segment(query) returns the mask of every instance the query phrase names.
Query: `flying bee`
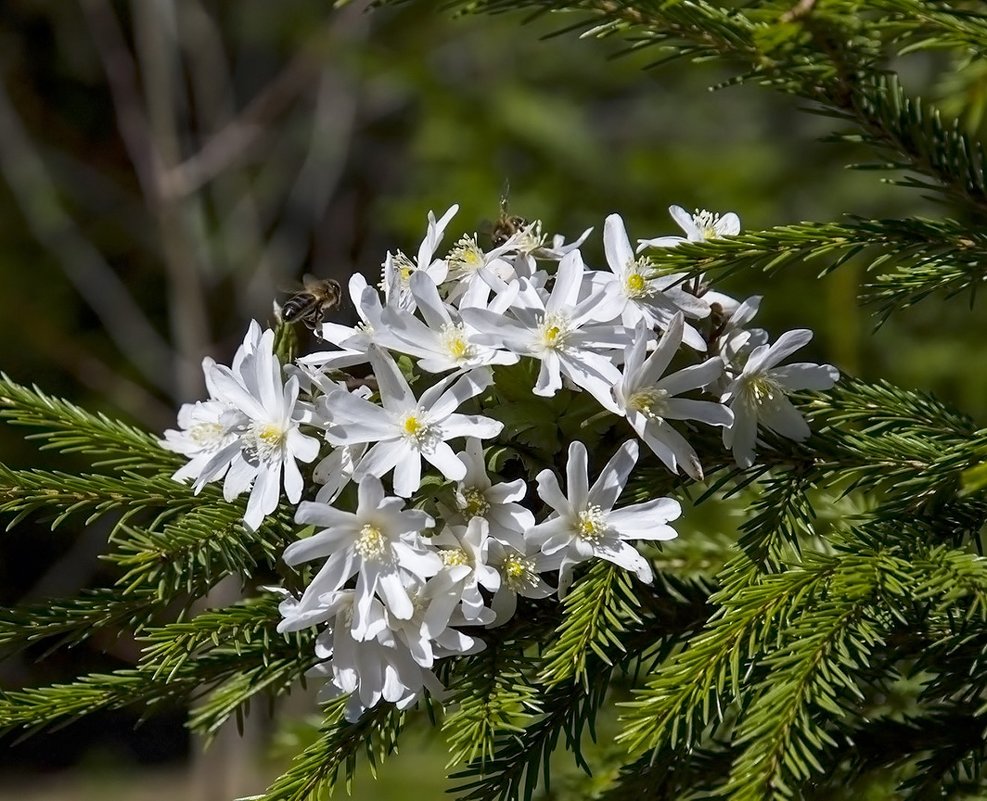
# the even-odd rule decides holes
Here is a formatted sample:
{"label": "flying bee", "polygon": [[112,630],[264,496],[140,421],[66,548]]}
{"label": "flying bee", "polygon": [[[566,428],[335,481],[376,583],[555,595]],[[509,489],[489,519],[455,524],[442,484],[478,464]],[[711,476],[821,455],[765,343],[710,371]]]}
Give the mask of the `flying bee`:
{"label": "flying bee", "polygon": [[313,332],[324,320],[325,315],[339,307],[342,296],[340,283],[333,279],[319,279],[307,274],[303,278],[303,288],[291,295],[281,308],[281,316],[285,323],[303,322]]}
{"label": "flying bee", "polygon": [[498,247],[506,243],[509,239],[528,225],[528,221],[523,217],[509,214],[509,205],[508,190],[505,190],[500,200],[500,216],[491,233],[491,240],[494,247]]}

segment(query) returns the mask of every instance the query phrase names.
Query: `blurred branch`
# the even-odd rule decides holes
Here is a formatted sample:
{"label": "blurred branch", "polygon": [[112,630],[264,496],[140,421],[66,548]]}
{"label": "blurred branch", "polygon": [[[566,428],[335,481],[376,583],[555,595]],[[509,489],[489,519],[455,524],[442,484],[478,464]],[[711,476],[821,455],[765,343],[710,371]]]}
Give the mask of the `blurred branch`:
{"label": "blurred branch", "polygon": [[0,168],[33,236],[54,255],[66,276],[99,318],[112,341],[151,384],[174,397],[174,387],[171,373],[173,353],[163,338],[155,331],[118,276],[95,247],[80,232],[61,204],[58,193],[36,148],[30,140],[16,111],[9,100],[5,87],[0,84]]}
{"label": "blurred branch", "polygon": [[112,8],[106,0],[80,0],[97,52],[103,66],[116,113],[117,126],[146,198],[158,198],[160,194],[161,176],[163,171],[160,156],[154,149],[148,128],[148,123],[137,87],[136,67],[125,42],[125,37]]}
{"label": "blurred branch", "polygon": [[181,144],[176,116],[182,84],[180,51],[178,46],[176,12],[173,0],[139,0],[131,4],[136,52],[140,63],[148,114],[151,149],[161,155],[162,170],[151,205],[157,224],[168,281],[168,308],[172,338],[183,358],[177,367],[178,382],[184,399],[201,395],[203,381],[197,360],[211,347],[211,335],[202,282],[203,262],[208,259],[208,243],[202,218],[201,197],[178,198],[164,190],[166,169],[181,160]]}
{"label": "blurred branch", "polygon": [[343,171],[356,120],[356,90],[347,80],[326,69],[321,78],[313,117],[309,149],[286,201],[287,207],[296,211],[284,215],[281,223],[271,236],[248,289],[249,296],[254,299],[272,296],[282,282],[292,276],[297,276],[308,252],[310,231],[323,217]]}

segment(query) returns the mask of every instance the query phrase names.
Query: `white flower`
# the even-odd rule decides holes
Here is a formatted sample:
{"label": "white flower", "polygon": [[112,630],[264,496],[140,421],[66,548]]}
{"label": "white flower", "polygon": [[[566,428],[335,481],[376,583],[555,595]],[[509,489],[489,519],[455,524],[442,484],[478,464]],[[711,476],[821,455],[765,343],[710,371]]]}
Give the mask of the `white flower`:
{"label": "white flower", "polygon": [[411,294],[408,283],[412,274],[419,270],[427,272],[436,285],[443,283],[449,270],[445,260],[433,258],[447,226],[460,207],[456,204],[449,208],[437,222],[432,211],[428,212],[428,225],[426,235],[419,248],[417,256],[414,261],[399,251],[395,254],[388,253],[382,266],[383,270],[382,288],[388,305],[410,310],[414,310],[414,299]]}
{"label": "white flower", "polygon": [[495,626],[503,625],[515,615],[518,596],[534,599],[542,599],[555,594],[556,590],[541,577],[541,573],[557,570],[563,560],[563,554],[548,555],[541,552],[540,545],[533,537],[527,537],[519,549],[496,541],[491,543],[489,553],[490,564],[496,567],[500,575],[500,584],[491,601],[491,608],[496,615]]}
{"label": "white flower", "polygon": [[591,227],[584,230],[582,234],[575,240],[569,243],[565,243],[565,237],[560,234],[553,235],[551,246],[542,245],[535,251],[535,255],[540,258],[555,261],[559,261],[569,253],[579,249],[592,232],[593,228]]}
{"label": "white flower", "polygon": [[477,344],[475,330],[464,324],[459,314],[442,302],[436,286],[427,273],[420,271],[409,279],[409,288],[425,323],[407,311],[390,309],[383,311],[382,320],[393,335],[395,341],[391,349],[418,357],[418,366],[426,372],[437,373],[453,370],[463,370],[495,364],[515,364],[519,358],[516,354]]}
{"label": "white flower", "polygon": [[[227,459],[213,463],[214,475],[204,474],[204,468],[212,462],[217,453],[231,446],[229,460],[239,449],[238,442],[239,432],[244,422],[244,416],[228,404],[217,400],[206,400],[181,405],[178,415],[178,424],[181,430],[165,430],[165,439],[159,442],[163,448],[186,456],[190,460],[172,476],[177,481],[192,479],[203,484],[220,477],[228,463]],[[215,362],[207,358],[204,363],[207,374]]]}
{"label": "white flower", "polygon": [[686,233],[686,238],[675,236],[660,237],[655,239],[639,240],[640,247],[673,247],[683,242],[701,242],[726,236],[737,235],[740,231],[740,219],[735,213],[729,212],[722,215],[704,210],[696,210],[695,214],[690,214],[680,206],[672,205],[669,209],[669,213]]}
{"label": "white flower", "polygon": [[354,327],[328,322],[322,323],[319,338],[339,348],[334,351],[320,351],[300,357],[296,361],[302,367],[309,370],[342,369],[366,363],[371,347],[387,348],[395,344],[389,330],[381,321],[383,307],[377,290],[367,284],[365,277],[356,272],[349,280],[350,295],[361,322]]}
{"label": "white flower", "polygon": [[343,446],[335,448],[324,458],[315,465],[312,476],[314,482],[321,485],[316,495],[315,500],[322,503],[332,504],[346,486],[352,479],[357,465],[367,450],[367,444],[361,444],[352,446]]}
{"label": "white flower", "polygon": [[650,582],[653,578],[651,566],[626,540],[668,540],[677,536],[675,530],[665,524],[681,515],[680,505],[672,498],[660,498],[615,510],[614,506],[637,460],[638,447],[635,441],[625,442],[607,464],[592,487],[588,487],[587,450],[580,441],[570,443],[567,467],[567,497],[562,491],[553,470],[545,469],[537,475],[538,494],[555,512],[532,530],[529,535],[540,544],[543,554],[561,556],[560,575],[560,594],[568,584],[573,566],[593,557],[602,558],[635,573],[641,581]]}
{"label": "white flower", "polygon": [[629,337],[615,325],[599,325],[616,317],[622,305],[620,298],[605,289],[592,290],[585,299],[577,302],[583,283],[584,266],[578,250],[565,255],[560,263],[552,291],[545,301],[528,280],[522,279],[522,290],[509,316],[482,309],[462,309],[463,320],[483,333],[477,341],[541,360],[541,367],[533,392],[541,396],[554,396],[561,387],[563,376],[579,387],[589,392],[604,406],[612,408],[611,388],[620,375],[610,360],[602,351],[625,345]]}
{"label": "white flower", "polygon": [[[430,670],[421,667],[414,659],[409,649],[396,641],[388,631],[385,609],[374,598],[367,613],[370,635],[365,639],[354,638],[352,622],[358,594],[350,589],[333,594],[328,600],[323,619],[332,620],[331,627],[317,638],[315,650],[317,657],[328,660],[307,671],[306,676],[328,678],[327,682],[320,691],[319,700],[323,702],[349,694],[345,715],[348,721],[355,722],[366,710],[375,706],[382,700],[393,703],[400,709],[408,709],[419,699],[426,688],[435,695],[442,695],[442,686]],[[282,605],[282,614],[293,614],[289,603]],[[279,626],[279,630],[295,630],[291,628]]]}
{"label": "white flower", "polygon": [[517,501],[522,501],[528,489],[522,478],[508,483],[493,484],[485,468],[482,443],[479,439],[472,437],[466,439],[465,450],[456,455],[466,468],[466,474],[456,487],[456,500],[458,511],[466,522],[480,516],[488,522],[490,536],[519,550],[523,550],[524,533],[534,525],[534,515]]}
{"label": "white flower", "polygon": [[407,498],[420,487],[422,457],[436,467],[448,479],[458,481],[465,476],[466,470],[446,441],[457,437],[474,436],[486,439],[497,436],[503,428],[502,423],[483,416],[456,414],[456,410],[467,400],[482,392],[492,381],[489,371],[478,370],[458,378],[451,375],[425,391],[420,399],[416,399],[407,382],[392,359],[382,351],[372,350],[370,357],[380,390],[382,407],[343,391],[334,392],[325,399],[332,414],[332,423],[326,432],[326,438],[334,446],[374,443],[361,460],[353,476],[358,480],[365,475],[382,476],[394,468],[394,492]]}
{"label": "white flower", "polygon": [[481,305],[489,295],[491,289],[498,291],[508,282],[517,278],[514,266],[504,256],[512,252],[514,246],[510,240],[504,244],[489,251],[483,251],[478,244],[476,234],[462,236],[446,257],[448,272],[444,283],[452,285],[448,293],[449,302],[455,302],[459,305]]}
{"label": "white flower", "polygon": [[295,504],[302,494],[303,480],[296,461],[312,462],[319,453],[318,440],[301,432],[298,419],[298,380],[294,376],[282,383],[281,367],[273,353],[274,331],[264,331],[253,352],[254,343],[246,340],[234,363],[235,369],[213,364],[208,371],[208,383],[216,399],[230,406],[243,416],[235,442],[219,450],[204,468],[196,484],[196,491],[226,469],[223,496],[229,501],[251,488],[243,523],[255,530],[265,517],[277,508],[282,480],[288,500]]}
{"label": "white flower", "polygon": [[[438,549],[446,570],[456,576],[457,601],[461,600],[464,619],[474,624],[492,622],[493,616],[486,609],[480,586],[494,593],[500,587],[500,577],[496,570],[487,564],[489,547],[491,542],[488,522],[481,517],[472,517],[467,526],[448,525],[439,535],[431,538],[431,544]],[[464,567],[468,570],[464,574],[459,573]]]}
{"label": "white flower", "polygon": [[762,329],[750,329],[744,328],[755,316],[759,308],[761,296],[753,296],[739,303],[728,296],[713,292],[709,292],[703,297],[710,302],[716,321],[712,346],[724,361],[724,376],[711,388],[721,394],[733,379],[742,372],[744,365],[754,347],[768,343],[768,333]]}
{"label": "white flower", "polygon": [[778,367],[780,362],[808,343],[813,335],[811,330],[801,329],[783,333],[773,345],[760,345],[752,350],[741,373],[729,384],[720,401],[728,404],[734,415],[734,424],[724,430],[723,439],[725,447],[731,448],[737,464],[746,468],[753,464],[758,423],[784,437],[798,441],[806,439],[811,432],[803,416],[786,397],[788,392],[805,389],[822,390],[831,388],[839,378],[839,373],[833,366],[810,363],[797,363]]}
{"label": "white flower", "polygon": [[375,632],[371,609],[375,595],[379,596],[391,614],[400,619],[410,619],[416,610],[405,586],[405,575],[429,578],[441,569],[442,561],[420,536],[422,531],[433,526],[435,522],[421,510],[404,510],[404,501],[394,497],[386,497],[380,479],[367,475],[359,483],[357,512],[347,512],[319,502],[301,502],[296,513],[295,522],[322,526],[316,534],[288,545],[282,558],[290,567],[314,559],[327,559],[306,589],[295,610],[295,615],[306,615],[323,604],[323,598],[339,590],[353,575],[357,574],[355,611],[352,624],[355,639],[369,639]]}
{"label": "white flower", "polygon": [[[612,285],[624,302],[621,314],[623,325],[632,329],[643,320],[648,328],[666,329],[675,314],[682,311],[693,317],[701,318],[709,314],[709,305],[673,285],[677,277],[670,276],[659,278],[652,262],[646,257],[636,257],[632,249],[620,215],[612,214],[607,217],[604,228],[604,244],[606,257],[612,276],[601,272],[598,277]],[[685,326],[683,339],[691,348],[706,351],[706,342],[698,331],[690,326]]]}
{"label": "white flower", "polygon": [[682,314],[678,313],[673,318],[654,352],[645,359],[648,341],[647,333],[642,325],[637,329],[635,341],[626,350],[623,376],[614,389],[615,401],[621,413],[625,415],[636,433],[673,473],[680,468],[695,480],[703,479],[703,471],[696,452],[684,437],[670,424],[670,420],[697,420],[714,426],[729,426],[733,421],[733,414],[720,403],[674,397],[684,392],[708,386],[720,378],[724,363],[717,357],[663,376],[681,343],[683,324]]}
{"label": "white flower", "polygon": [[426,582],[413,578],[408,581],[407,588],[412,599],[415,611],[410,619],[395,619],[391,614],[387,614],[387,628],[377,635],[382,642],[407,649],[417,664],[425,669],[433,667],[435,659],[453,654],[475,653],[483,649],[484,643],[451,627],[453,623],[466,624],[466,620],[454,617],[460,600],[462,575],[468,571],[461,565],[442,572]]}

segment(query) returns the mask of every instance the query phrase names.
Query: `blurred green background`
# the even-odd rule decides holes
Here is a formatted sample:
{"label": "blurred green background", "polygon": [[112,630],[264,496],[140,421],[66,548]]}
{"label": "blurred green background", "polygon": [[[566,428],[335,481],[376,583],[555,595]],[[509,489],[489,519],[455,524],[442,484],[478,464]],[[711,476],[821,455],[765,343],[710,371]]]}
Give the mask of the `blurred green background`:
{"label": "blurred green background", "polygon": [[[679,233],[666,211],[669,204],[737,212],[748,230],[803,220],[838,220],[843,216],[952,215],[954,210],[882,181],[886,174],[844,169],[873,156],[819,140],[834,129],[830,120],[803,113],[799,101],[747,86],[707,91],[731,75],[714,66],[677,63],[649,70],[655,52],[625,53],[626,43],[553,36],[571,20],[517,16],[451,18],[425,2],[366,14],[364,2],[331,13],[327,0],[3,0],[0,20],[0,368],[16,379],[159,432],[173,423],[178,404],[201,396],[201,357],[229,358],[250,318],[268,319],[272,301],[305,272],[344,279],[357,269],[374,276],[387,249],[416,250],[428,211],[462,204],[445,244],[495,218],[502,187],[509,180],[511,210],[572,238],[590,224],[597,229],[584,250],[591,265],[602,262],[601,221],[614,210],[622,213],[633,238]],[[0,741],[0,799],[80,799],[225,798],[256,791],[306,734],[256,714],[244,740],[226,736],[203,757],[192,757],[179,710],[132,733],[134,715],[111,715],[21,744]],[[736,295],[764,294],[760,322],[774,334],[805,325],[817,331],[813,355],[850,373],[928,390],[987,424],[987,323],[962,300],[930,299],[874,331],[875,318],[854,300],[863,275],[853,263],[818,283],[819,264],[768,277],[760,273],[737,276],[719,288]],[[99,581],[103,530],[54,534],[24,526],[0,542],[0,603],[70,594]],[[124,636],[99,639],[42,663],[33,649],[0,663],[0,686],[24,686],[132,664],[138,647]],[[898,65],[909,90],[940,102],[976,130],[986,85],[980,72],[960,69],[941,57],[915,56]],[[418,736],[383,773],[395,797],[441,797],[443,755],[435,737]],[[7,429],[0,429],[3,461],[16,466],[76,466],[39,453]],[[313,709],[310,694],[297,693],[281,717],[300,720]],[[387,789],[364,785],[371,796]]]}

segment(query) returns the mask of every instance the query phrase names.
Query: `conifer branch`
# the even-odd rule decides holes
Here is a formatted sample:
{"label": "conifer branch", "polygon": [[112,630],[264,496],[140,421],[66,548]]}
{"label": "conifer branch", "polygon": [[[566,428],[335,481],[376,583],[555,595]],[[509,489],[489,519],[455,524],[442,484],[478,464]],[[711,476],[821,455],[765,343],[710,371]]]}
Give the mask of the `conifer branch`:
{"label": "conifer branch", "polygon": [[[184,661],[168,646],[152,647],[149,658],[135,668],[84,676],[71,683],[0,693],[0,727],[45,727],[66,718],[80,717],[104,709],[115,709],[141,703],[147,712],[161,705],[194,699],[213,687],[213,695],[191,722],[204,731],[211,732],[260,690],[285,691],[312,663],[310,634],[276,635],[277,616],[272,616],[270,598],[208,613],[202,621],[170,624],[149,630],[145,638],[154,643],[183,642],[197,651]],[[175,625],[177,636],[173,637],[170,627]],[[207,642],[214,647],[202,649]]]}
{"label": "conifer branch", "polygon": [[450,778],[466,780],[454,789],[461,801],[529,801],[542,779],[546,781],[545,792],[549,790],[548,762],[561,737],[581,767],[588,769],[580,753],[580,739],[587,726],[592,729],[594,719],[606,693],[612,669],[601,665],[600,670],[593,672],[589,692],[580,684],[561,684],[545,692],[539,700],[546,713],[519,733],[507,732],[499,737],[494,758],[485,762],[475,763]]}
{"label": "conifer branch", "polygon": [[520,733],[533,716],[541,712],[537,691],[526,677],[531,671],[531,660],[524,657],[522,643],[515,641],[491,643],[481,654],[464,659],[455,674],[454,691],[450,699],[451,711],[443,722],[450,753],[449,766],[465,762],[485,764],[494,758],[497,736],[507,732]]}
{"label": "conifer branch", "polygon": [[33,604],[0,609],[0,648],[18,649],[48,638],[59,637],[50,647],[54,649],[78,643],[100,630],[112,627],[140,629],[148,623],[157,604],[157,597],[145,591],[122,597],[118,591],[111,589],[86,590],[76,598],[52,600]]}
{"label": "conifer branch", "polygon": [[[529,8],[537,12],[582,12],[586,21],[573,27],[598,35],[619,34],[633,41],[633,48],[661,47],[679,59],[724,61],[741,70],[737,80],[759,84],[808,99],[826,113],[851,123],[858,130],[854,137],[894,160],[886,166],[926,176],[929,182],[905,178],[903,184],[939,191],[981,215],[987,212],[987,163],[981,145],[959,130],[957,125],[943,123],[939,109],[906,95],[894,76],[882,72],[881,65],[894,41],[902,37],[903,17],[895,8],[890,18],[860,13],[867,7],[857,2],[831,8],[825,16],[808,14],[792,23],[759,11],[722,7],[701,0],[679,3],[615,0],[459,0],[449,4],[470,13],[492,13]],[[952,35],[964,29],[979,42],[979,24],[972,30],[948,14],[917,20],[922,24],[952,22]],[[887,33],[892,42],[883,41],[881,33]],[[894,21],[894,30],[881,24]],[[807,47],[803,33],[807,34],[812,45]]]}
{"label": "conifer branch", "polygon": [[630,624],[641,624],[631,578],[626,571],[608,562],[599,562],[576,585],[564,601],[563,620],[544,656],[544,661],[539,680],[549,686],[572,680],[587,682],[587,663],[593,653],[606,665],[612,665],[622,657],[625,649],[622,639]]}
{"label": "conifer branch", "polygon": [[699,243],[683,243],[675,248],[655,248],[648,253],[660,270],[692,277],[715,275],[719,277],[756,270],[772,274],[786,268],[822,262],[817,272],[823,276],[855,258],[861,261],[866,272],[878,272],[887,265],[891,271],[879,274],[864,289],[861,300],[876,307],[882,320],[897,309],[906,308],[935,293],[949,297],[968,290],[974,292],[987,274],[987,238],[953,221],[935,221],[913,218],[877,220],[854,219],[849,222],[787,225]]}
{"label": "conifer branch", "polygon": [[127,525],[118,526],[112,538],[114,549],[106,558],[126,571],[116,584],[126,593],[150,588],[163,600],[185,593],[194,596],[203,592],[225,575],[251,576],[257,566],[273,566],[292,535],[292,527],[277,517],[270,518],[255,532],[242,525],[242,504],[213,503],[199,507],[191,512],[170,520],[159,529],[143,528]]}
{"label": "conifer branch", "polygon": [[79,453],[98,458],[93,466],[110,466],[135,470],[144,469],[173,472],[182,464],[179,456],[162,448],[155,437],[137,428],[99,414],[92,414],[65,400],[48,396],[36,388],[30,389],[15,383],[0,372],[0,417],[12,424],[41,430],[27,437],[43,441],[42,448],[68,453]]}
{"label": "conifer branch", "polygon": [[349,790],[360,752],[364,752],[373,772],[395,750],[398,736],[404,723],[404,713],[388,703],[382,703],[368,710],[355,723],[349,724],[343,718],[347,699],[340,699],[326,706],[324,727],[318,740],[298,755],[286,772],[279,777],[262,796],[258,796],[251,801],[307,801],[328,796],[342,770],[345,787]]}
{"label": "conifer branch", "polygon": [[30,514],[54,514],[51,526],[55,529],[71,515],[83,513],[88,515],[83,522],[87,525],[111,511],[124,510],[119,522],[123,522],[148,509],[162,509],[159,520],[187,511],[204,504],[215,504],[220,495],[211,487],[204,495],[195,496],[191,489],[168,476],[143,476],[125,470],[121,475],[73,474],[59,471],[13,470],[0,463],[0,514],[14,514],[7,526],[8,531]]}

